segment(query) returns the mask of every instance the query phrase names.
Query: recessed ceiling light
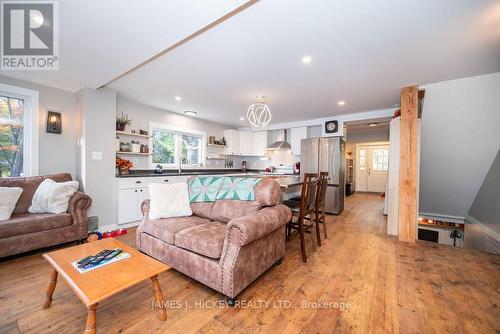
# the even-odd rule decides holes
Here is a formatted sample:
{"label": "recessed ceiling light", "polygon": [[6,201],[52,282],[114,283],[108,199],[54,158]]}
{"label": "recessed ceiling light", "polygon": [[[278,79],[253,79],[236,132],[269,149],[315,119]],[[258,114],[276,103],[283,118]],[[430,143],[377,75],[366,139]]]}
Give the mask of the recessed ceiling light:
{"label": "recessed ceiling light", "polygon": [[191,117],[195,117],[197,116],[197,112],[195,111],[184,111],[184,114]]}
{"label": "recessed ceiling light", "polygon": [[371,123],[370,122],[369,127],[376,127],[378,123]]}
{"label": "recessed ceiling light", "polygon": [[180,101],[183,99],[179,96],[175,96],[174,98],[176,101]]}
{"label": "recessed ceiling light", "polygon": [[312,59],[311,56],[305,55],[307,56],[302,57],[302,61],[304,64],[308,64],[310,63]]}
{"label": "recessed ceiling light", "polygon": [[342,100],[338,102],[338,105],[341,106],[345,105],[345,102],[346,101]]}
{"label": "recessed ceiling light", "polygon": [[246,119],[244,117],[240,117],[241,122],[242,121]]}

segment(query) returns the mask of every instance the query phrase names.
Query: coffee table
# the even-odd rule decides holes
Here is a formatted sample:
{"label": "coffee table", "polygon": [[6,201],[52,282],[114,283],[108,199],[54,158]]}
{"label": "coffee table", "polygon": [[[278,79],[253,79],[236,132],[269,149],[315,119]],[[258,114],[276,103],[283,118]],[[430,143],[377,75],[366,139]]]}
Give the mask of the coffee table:
{"label": "coffee table", "polygon": [[[58,276],[60,274],[73,291],[85,305],[88,310],[85,333],[96,333],[96,310],[99,302],[129,287],[147,279],[152,279],[155,300],[159,310],[159,317],[162,321],[166,320],[167,316],[163,301],[163,295],[158,280],[158,274],[171,268],[170,267],[112,238],[108,238],[43,254],[44,258],[50,263],[53,268],[43,307],[45,309],[50,307]],[[85,273],[80,273],[72,266],[71,262],[81,259],[87,256],[96,254],[105,249],[113,249],[117,247],[130,254],[130,258],[112,263]]]}

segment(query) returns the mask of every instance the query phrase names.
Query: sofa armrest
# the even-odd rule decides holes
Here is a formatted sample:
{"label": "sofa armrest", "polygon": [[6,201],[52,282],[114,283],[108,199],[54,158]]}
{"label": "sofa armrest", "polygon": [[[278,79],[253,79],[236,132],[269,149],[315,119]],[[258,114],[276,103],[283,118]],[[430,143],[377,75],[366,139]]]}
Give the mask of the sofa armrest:
{"label": "sofa armrest", "polygon": [[90,207],[92,203],[92,199],[87,195],[81,192],[77,191],[70,199],[68,207],[68,212],[71,214],[73,222],[76,226],[76,239],[83,239],[87,237],[88,233],[87,212]]}
{"label": "sofa armrest", "polygon": [[233,220],[228,223],[226,229],[226,236],[228,242],[241,247],[246,245],[265,236],[286,224],[290,221],[292,215],[290,209],[286,206],[282,204],[264,208],[258,211],[242,217]]}
{"label": "sofa armrest", "polygon": [[148,199],[143,201],[141,205],[141,209],[143,216],[143,218],[136,230],[136,248],[140,250],[141,250],[141,235],[143,232],[145,225],[149,222],[149,218],[150,200]]}

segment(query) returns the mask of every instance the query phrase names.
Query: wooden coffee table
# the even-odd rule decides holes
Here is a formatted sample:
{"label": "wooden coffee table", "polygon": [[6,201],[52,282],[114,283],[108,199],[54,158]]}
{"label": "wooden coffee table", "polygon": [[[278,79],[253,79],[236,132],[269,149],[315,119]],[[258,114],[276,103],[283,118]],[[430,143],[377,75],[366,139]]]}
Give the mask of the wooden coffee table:
{"label": "wooden coffee table", "polygon": [[[96,309],[100,301],[144,280],[151,279],[153,286],[156,305],[159,305],[159,317],[162,321],[166,320],[167,316],[164,306],[162,292],[157,278],[159,273],[167,271],[170,267],[112,238],[107,238],[101,240],[59,250],[42,255],[53,267],[43,308],[46,309],[50,307],[52,300],[52,295],[56,286],[58,274],[60,274],[74,292],[86,306],[88,310],[85,333],[96,333]],[[71,262],[81,259],[87,256],[96,254],[105,249],[113,249],[117,247],[130,254],[130,258],[115,262],[85,273],[80,273],[72,266]]]}

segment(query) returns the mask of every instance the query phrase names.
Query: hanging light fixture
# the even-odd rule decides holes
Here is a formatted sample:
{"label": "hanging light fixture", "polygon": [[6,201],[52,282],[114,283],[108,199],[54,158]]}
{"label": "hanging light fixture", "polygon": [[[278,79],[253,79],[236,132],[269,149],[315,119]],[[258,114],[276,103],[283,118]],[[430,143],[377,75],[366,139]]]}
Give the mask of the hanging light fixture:
{"label": "hanging light fixture", "polygon": [[246,116],[250,124],[255,127],[264,127],[268,125],[271,121],[272,117],[270,110],[267,104],[264,103],[265,97],[263,96],[256,96],[256,103],[253,104],[248,108]]}

